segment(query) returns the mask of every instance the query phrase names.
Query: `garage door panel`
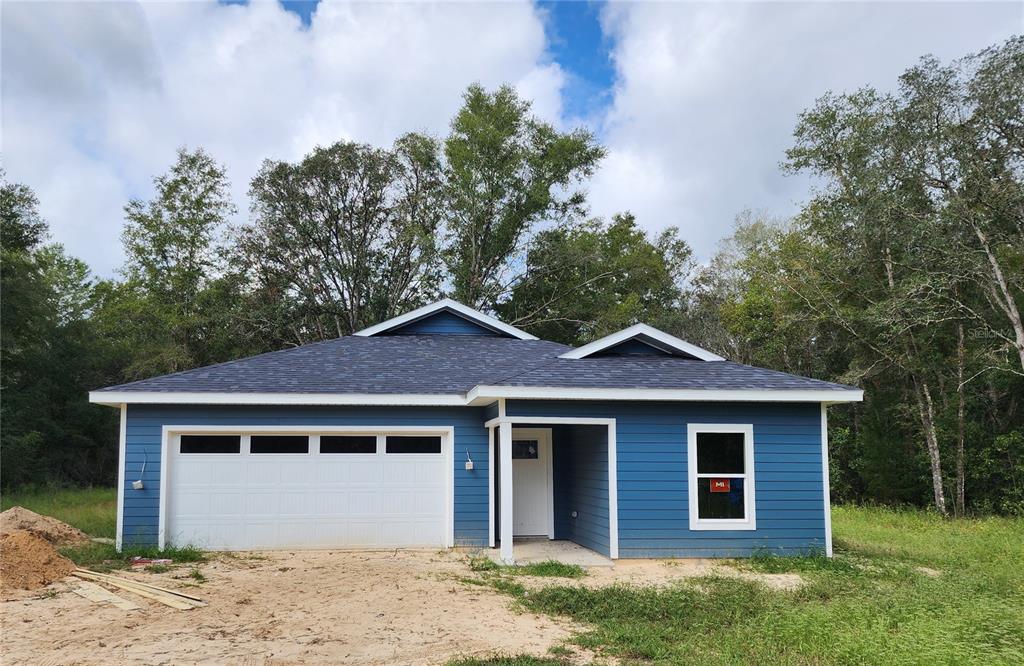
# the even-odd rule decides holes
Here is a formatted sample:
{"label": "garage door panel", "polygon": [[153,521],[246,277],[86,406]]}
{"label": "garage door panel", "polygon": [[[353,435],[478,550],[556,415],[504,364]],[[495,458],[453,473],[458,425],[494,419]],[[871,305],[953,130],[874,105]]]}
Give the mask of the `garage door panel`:
{"label": "garage door panel", "polygon": [[174,446],[169,453],[167,541],[180,545],[188,543],[211,549],[240,549],[441,546],[446,542],[447,459],[441,454],[387,454],[382,450],[375,454],[319,454],[313,446],[310,454],[178,454]]}

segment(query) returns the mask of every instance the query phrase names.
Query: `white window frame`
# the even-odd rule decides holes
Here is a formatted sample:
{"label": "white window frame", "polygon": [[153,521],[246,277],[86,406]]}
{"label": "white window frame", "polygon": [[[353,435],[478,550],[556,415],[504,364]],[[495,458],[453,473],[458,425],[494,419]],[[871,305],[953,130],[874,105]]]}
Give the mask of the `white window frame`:
{"label": "white window frame", "polygon": [[[756,530],[756,509],[755,502],[753,424],[698,424],[690,423],[688,427],[687,454],[688,466],[689,510],[689,527],[690,531],[711,530]],[[697,438],[700,433],[738,433],[744,435],[744,473],[721,474],[697,473]],[[744,499],[745,517],[741,519],[699,519],[697,478],[742,478],[744,482]]]}

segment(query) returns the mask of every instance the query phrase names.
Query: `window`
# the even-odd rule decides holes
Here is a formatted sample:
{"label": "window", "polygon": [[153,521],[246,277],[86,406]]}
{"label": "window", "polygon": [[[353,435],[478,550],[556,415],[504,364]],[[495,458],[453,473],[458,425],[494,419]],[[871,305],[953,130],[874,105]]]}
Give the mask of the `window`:
{"label": "window", "polygon": [[252,435],[250,441],[250,453],[255,454],[305,454],[309,452],[309,436],[277,435]]}
{"label": "window", "polygon": [[377,439],[375,435],[359,436],[344,435],[340,436],[332,436],[324,435],[320,437],[320,454],[375,454],[377,449]]}
{"label": "window", "polygon": [[756,530],[754,499],[753,458],[753,425],[689,424],[688,432],[689,513],[691,530]]}
{"label": "window", "polygon": [[237,435],[180,435],[180,453],[185,454],[236,454],[240,453],[241,436]]}
{"label": "window", "polygon": [[539,443],[535,440],[512,440],[512,459],[538,459]]}
{"label": "window", "polygon": [[441,438],[436,436],[387,436],[386,441],[386,453],[391,454],[437,454],[441,453]]}

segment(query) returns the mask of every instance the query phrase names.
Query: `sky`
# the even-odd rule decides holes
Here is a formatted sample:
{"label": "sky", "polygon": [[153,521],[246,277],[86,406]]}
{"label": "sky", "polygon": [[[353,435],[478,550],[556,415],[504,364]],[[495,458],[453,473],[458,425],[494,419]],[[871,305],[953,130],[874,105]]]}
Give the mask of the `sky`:
{"label": "sky", "polygon": [[779,168],[799,114],[827,91],[849,91],[866,85],[893,90],[899,74],[927,53],[948,61],[1024,32],[1024,2],[603,3],[593,2],[422,3],[246,2],[0,2],[0,150],[7,179],[33,187],[54,239],[107,278],[124,262],[120,239],[125,202],[153,196],[152,177],[169,169],[178,147],[203,147],[227,167],[240,224],[248,219],[247,185],[264,159],[298,160],[314,147],[345,139],[385,146],[410,129],[443,135],[467,85],[475,81],[492,88],[508,82],[533,103],[534,113],[562,129],[588,126],[609,151],[597,174],[585,184],[592,215],[606,217],[628,209],[652,233],[676,224],[702,260],[710,257],[744,208],[791,216],[810,195],[811,182],[805,176],[784,176]]}

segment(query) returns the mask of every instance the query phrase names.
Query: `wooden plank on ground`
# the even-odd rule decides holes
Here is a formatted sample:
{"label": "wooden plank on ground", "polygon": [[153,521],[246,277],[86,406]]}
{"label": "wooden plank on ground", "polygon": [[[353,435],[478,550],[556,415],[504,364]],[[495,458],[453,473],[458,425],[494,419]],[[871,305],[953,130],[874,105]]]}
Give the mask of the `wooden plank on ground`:
{"label": "wooden plank on ground", "polygon": [[202,599],[177,590],[173,590],[134,580],[88,570],[79,568],[77,571],[85,572],[96,578],[103,579],[112,579],[120,581],[124,581],[138,585],[148,589],[175,595],[195,602],[200,605],[206,605]]}
{"label": "wooden plank on ground", "polygon": [[123,598],[92,582],[86,581],[81,581],[78,586],[73,592],[95,603],[108,603],[123,610],[134,610],[141,607],[130,600]]}
{"label": "wooden plank on ground", "polygon": [[114,577],[99,578],[86,571],[75,571],[73,575],[106,583],[133,593],[143,597],[148,598],[179,610],[189,610],[198,607],[196,603],[170,594],[145,589],[143,585],[135,584],[131,581]]}

